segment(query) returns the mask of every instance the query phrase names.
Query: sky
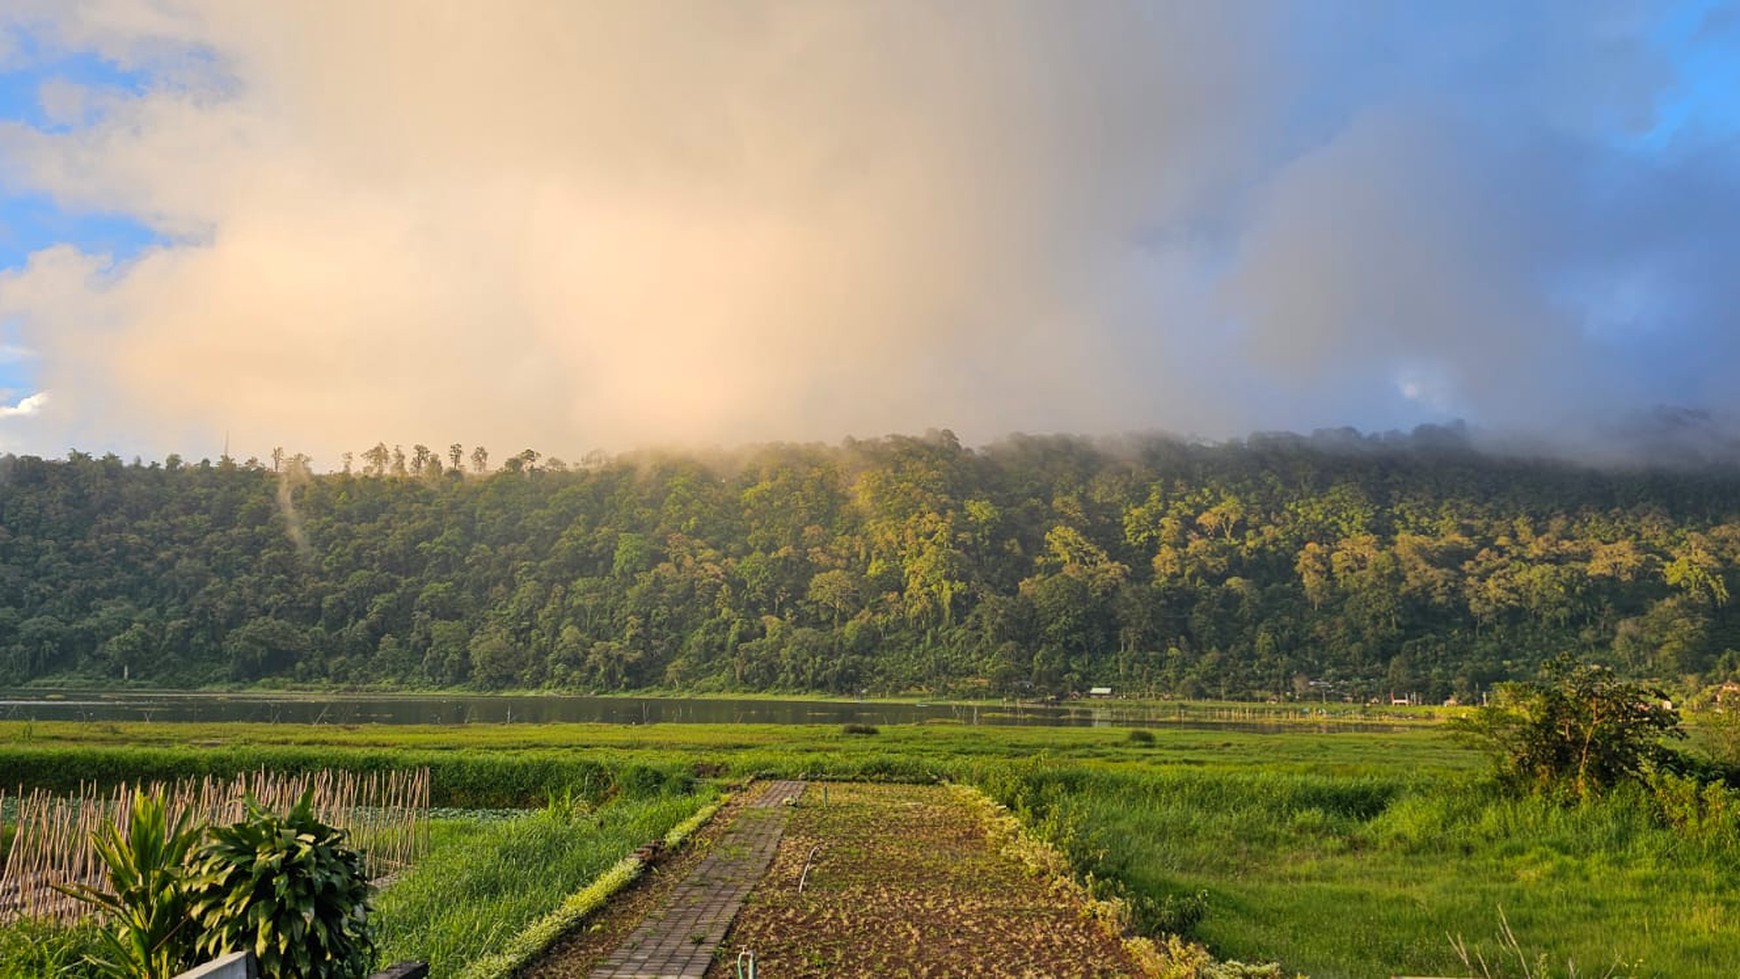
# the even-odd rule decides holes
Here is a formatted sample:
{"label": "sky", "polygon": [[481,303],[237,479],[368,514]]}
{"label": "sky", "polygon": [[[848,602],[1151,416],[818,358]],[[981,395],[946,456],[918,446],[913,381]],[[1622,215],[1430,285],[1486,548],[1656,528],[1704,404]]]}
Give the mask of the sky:
{"label": "sky", "polygon": [[1740,412],[1740,0],[1052,2],[799,2],[327,0],[10,0],[0,7],[0,452],[244,457],[286,447],[325,466],[374,444],[486,445],[500,458],[526,447],[573,460],[594,449],[837,439],[949,427],[971,443],[1024,432],[1169,432],[1221,439],[1260,430],[1395,429],[1460,420],[1479,429],[1569,444],[1666,405],[1740,418]]}

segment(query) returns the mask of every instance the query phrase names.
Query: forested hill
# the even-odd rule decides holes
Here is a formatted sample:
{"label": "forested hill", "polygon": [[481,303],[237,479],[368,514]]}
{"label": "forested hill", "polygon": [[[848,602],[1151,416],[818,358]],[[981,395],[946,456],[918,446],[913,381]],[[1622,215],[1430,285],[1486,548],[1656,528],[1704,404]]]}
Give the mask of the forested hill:
{"label": "forested hill", "polygon": [[1058,693],[1094,686],[1194,696],[1466,696],[1564,649],[1671,682],[1730,675],[1740,663],[1740,622],[1727,600],[1740,553],[1740,476],[1732,471],[1612,471],[1480,455],[1445,437],[1255,437],[1235,445],[1018,437],[972,451],[946,433],[821,446],[766,446],[715,459],[654,454],[567,466],[526,451],[486,475],[487,452],[370,449],[361,472],[307,476],[300,461],[136,464],[74,453],[64,461],[0,457],[0,681],[118,679],[174,684],[280,679],[425,687]]}

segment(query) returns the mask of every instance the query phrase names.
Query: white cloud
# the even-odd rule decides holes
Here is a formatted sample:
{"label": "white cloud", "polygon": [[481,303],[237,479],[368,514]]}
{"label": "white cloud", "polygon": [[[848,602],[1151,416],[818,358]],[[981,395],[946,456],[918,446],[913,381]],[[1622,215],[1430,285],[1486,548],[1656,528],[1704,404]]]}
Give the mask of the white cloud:
{"label": "white cloud", "polygon": [[1588,8],[1510,16],[1511,37],[1482,9],[1444,8],[1431,17],[1365,16],[1370,7],[1252,3],[1131,5],[616,2],[441,6],[408,2],[241,4],[220,0],[24,0],[12,12],[41,45],[93,52],[157,79],[145,95],[55,93],[65,133],[0,122],[0,180],[80,208],[134,215],[171,239],[125,264],[59,246],[0,276],[0,319],[13,318],[57,404],[49,444],[169,451],[231,431],[245,454],[281,445],[330,457],[377,441],[532,446],[562,456],[644,442],[822,438],[949,425],[976,439],[1015,429],[1119,430],[1157,426],[1216,435],[1291,425],[1382,422],[1398,395],[1393,364],[1419,364],[1477,418],[1504,422],[1579,399],[1577,377],[1615,368],[1579,343],[1576,312],[1548,299],[1566,270],[1628,263],[1628,254],[1589,256],[1591,218],[1577,177],[1611,168],[1589,141],[1606,108],[1632,120],[1663,82],[1658,64]]}
{"label": "white cloud", "polygon": [[16,405],[6,405],[0,402],[0,419],[36,416],[40,414],[43,408],[48,404],[49,396],[47,392],[38,392],[22,398]]}

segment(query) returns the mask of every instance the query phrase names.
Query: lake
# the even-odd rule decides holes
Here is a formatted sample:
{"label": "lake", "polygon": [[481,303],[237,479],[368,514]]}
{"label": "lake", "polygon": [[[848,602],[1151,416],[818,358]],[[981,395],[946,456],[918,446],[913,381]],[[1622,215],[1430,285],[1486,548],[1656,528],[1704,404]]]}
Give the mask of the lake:
{"label": "lake", "polygon": [[[867,724],[955,723],[971,725],[1096,727],[1141,726],[1175,723],[1245,721],[1264,728],[1310,716],[1304,707],[1211,708],[1193,705],[1123,705],[1116,701],[1094,701],[1057,705],[970,705],[714,698],[667,698],[430,694],[268,693],[0,690],[0,720],[235,722],[302,724],[410,724],[439,725],[580,722],[624,724],[680,723]],[[1312,718],[1332,722],[1337,729],[1369,726],[1358,719]]]}

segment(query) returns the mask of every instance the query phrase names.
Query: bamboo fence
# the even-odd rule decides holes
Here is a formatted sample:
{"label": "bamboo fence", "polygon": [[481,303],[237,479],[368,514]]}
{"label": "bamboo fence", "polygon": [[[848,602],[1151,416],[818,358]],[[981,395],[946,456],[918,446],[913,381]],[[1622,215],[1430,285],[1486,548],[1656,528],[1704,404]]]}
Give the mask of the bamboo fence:
{"label": "bamboo fence", "polygon": [[[362,853],[370,878],[379,879],[400,871],[427,850],[431,776],[425,769],[361,773],[326,770],[291,774],[261,770],[229,779],[207,778],[139,784],[143,794],[165,800],[171,820],[184,811],[196,822],[214,826],[241,820],[245,797],[250,795],[270,811],[285,812],[312,786],[314,812],[321,821],[347,831],[350,845]],[[70,796],[21,789],[12,799],[16,817],[0,824],[16,831],[0,872],[0,923],[25,916],[69,923],[88,913],[89,907],[64,895],[54,887],[78,884],[106,890],[107,882],[92,840],[98,828],[112,822],[125,833],[130,819],[135,786],[123,783],[106,792],[92,782]],[[0,791],[0,812],[7,801]]]}

